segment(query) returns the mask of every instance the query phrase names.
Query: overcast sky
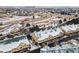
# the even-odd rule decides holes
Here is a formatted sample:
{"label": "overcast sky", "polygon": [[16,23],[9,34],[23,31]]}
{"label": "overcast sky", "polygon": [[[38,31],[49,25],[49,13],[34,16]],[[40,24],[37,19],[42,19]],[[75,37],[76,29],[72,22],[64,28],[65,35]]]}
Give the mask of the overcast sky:
{"label": "overcast sky", "polygon": [[0,0],[0,6],[79,6],[79,0]]}

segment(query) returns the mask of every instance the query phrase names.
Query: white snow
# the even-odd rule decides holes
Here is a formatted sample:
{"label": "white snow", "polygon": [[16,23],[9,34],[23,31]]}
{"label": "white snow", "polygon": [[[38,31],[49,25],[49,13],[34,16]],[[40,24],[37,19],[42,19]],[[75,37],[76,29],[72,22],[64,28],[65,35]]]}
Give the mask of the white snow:
{"label": "white snow", "polygon": [[61,29],[59,28],[52,29],[52,28],[48,30],[47,29],[43,31],[42,30],[38,32],[35,32],[35,34],[38,38],[38,40],[43,40],[49,37],[49,35],[50,35],[54,37],[59,35],[60,37],[61,33],[63,33]]}
{"label": "white snow", "polygon": [[28,18],[33,18],[33,16],[13,16],[13,18],[15,18],[17,20],[22,20]]}
{"label": "white snow", "polygon": [[12,49],[17,47],[17,45],[18,47],[20,43],[24,43],[28,45],[29,44],[30,44],[27,39],[28,38],[24,38],[24,39],[17,41],[19,42],[14,42],[7,44],[3,44],[5,43],[0,44],[0,51],[6,52],[11,50]]}
{"label": "white snow", "polygon": [[3,34],[8,34],[13,30],[19,30],[22,26],[19,24],[15,24],[13,25],[1,32]]}
{"label": "white snow", "polygon": [[61,28],[66,32],[73,32],[77,30],[78,28],[79,30],[79,25],[77,24],[78,25],[71,24],[73,25],[68,25],[62,26],[60,29],[59,27],[57,28],[52,29],[52,28],[48,30],[46,28],[44,31],[40,30],[39,32],[35,32],[36,37],[38,37],[38,40],[43,40],[49,37],[49,35],[53,36],[54,37],[62,36],[63,34],[63,30],[62,32]]}
{"label": "white snow", "polygon": [[76,31],[79,27],[78,25],[71,24],[73,25],[67,25],[60,27],[66,32],[72,32]]}

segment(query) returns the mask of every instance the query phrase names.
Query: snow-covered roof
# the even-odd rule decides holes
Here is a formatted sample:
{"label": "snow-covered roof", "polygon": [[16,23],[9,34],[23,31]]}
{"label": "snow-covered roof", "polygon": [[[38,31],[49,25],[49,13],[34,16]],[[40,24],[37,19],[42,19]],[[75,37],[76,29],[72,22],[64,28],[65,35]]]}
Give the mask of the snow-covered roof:
{"label": "snow-covered roof", "polygon": [[[61,28],[59,27],[58,28],[54,28],[54,29],[51,28],[51,29],[48,30],[46,29],[43,31],[43,30],[40,30],[39,32],[35,32],[35,35],[38,38],[38,40],[43,40],[49,37],[50,34],[52,37],[59,37],[59,36],[62,36],[65,33],[62,31],[62,29],[66,32],[73,32],[76,31],[79,27],[78,23],[77,25],[72,24],[72,25],[65,25],[65,26],[63,26]],[[62,29],[61,29],[62,28]]]}
{"label": "snow-covered roof", "polygon": [[47,29],[43,31],[42,30],[38,32],[35,32],[36,37],[38,37],[38,40],[43,40],[49,37],[50,34],[53,38],[54,37],[59,35],[60,37],[61,33],[63,33],[61,29],[59,28],[52,29],[52,28],[48,30]]}
{"label": "snow-covered roof", "polygon": [[[20,43],[24,43],[28,45],[29,44],[30,44],[28,40],[25,36],[21,36],[23,37],[14,38],[14,39],[1,42],[0,43],[0,51],[6,52],[12,50],[14,48],[18,47]],[[13,41],[14,40],[16,41]]]}
{"label": "snow-covered roof", "polygon": [[60,27],[66,32],[71,32],[76,31],[79,27],[78,25],[71,24],[73,25],[67,25]]}
{"label": "snow-covered roof", "polygon": [[9,28],[1,32],[0,33],[3,34],[8,34],[13,30],[19,30],[22,26],[19,24],[15,24],[9,27]]}

